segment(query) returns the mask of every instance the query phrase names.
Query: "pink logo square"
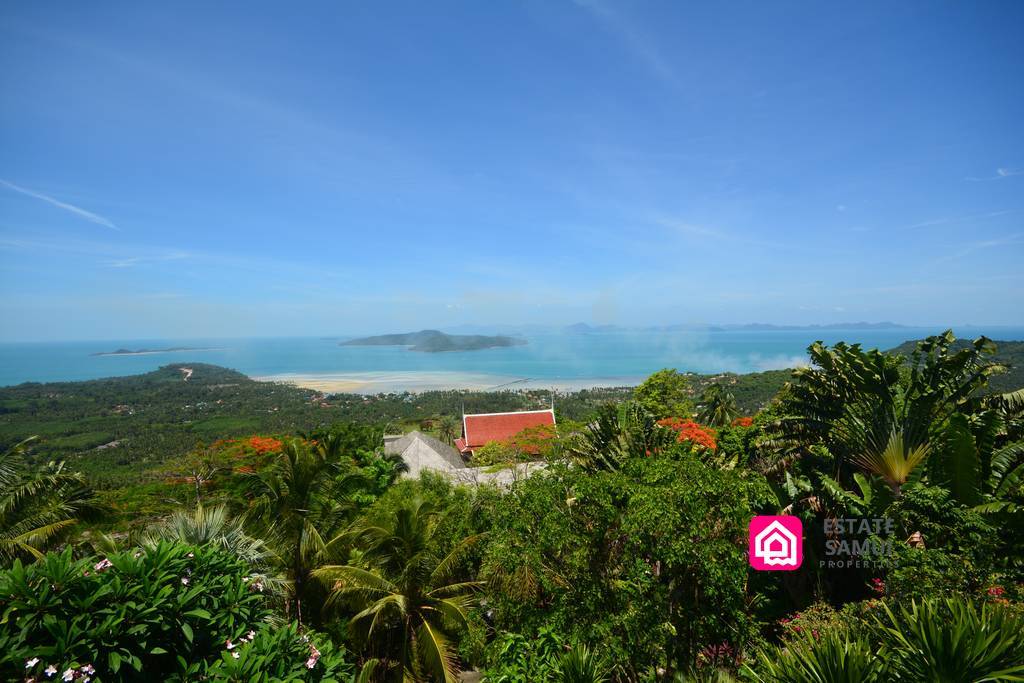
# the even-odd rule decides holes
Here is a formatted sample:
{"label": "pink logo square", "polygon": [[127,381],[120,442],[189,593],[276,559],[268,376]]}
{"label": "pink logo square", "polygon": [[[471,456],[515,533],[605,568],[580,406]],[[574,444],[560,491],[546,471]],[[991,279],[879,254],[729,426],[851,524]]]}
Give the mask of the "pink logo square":
{"label": "pink logo square", "polygon": [[757,516],[752,519],[749,526],[749,562],[754,569],[765,571],[791,571],[800,567],[803,559],[802,542],[802,521],[796,516]]}

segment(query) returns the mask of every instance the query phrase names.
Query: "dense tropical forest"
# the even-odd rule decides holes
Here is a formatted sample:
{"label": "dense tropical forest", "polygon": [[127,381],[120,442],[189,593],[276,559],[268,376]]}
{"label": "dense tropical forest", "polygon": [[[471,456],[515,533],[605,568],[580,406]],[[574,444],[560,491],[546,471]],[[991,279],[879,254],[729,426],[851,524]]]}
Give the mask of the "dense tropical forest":
{"label": "dense tropical forest", "polygon": [[[791,371],[708,377],[661,370],[636,388],[601,389],[552,396],[547,392],[436,392],[374,396],[334,395],[260,382],[212,365],[175,365],[138,377],[0,388],[0,672],[8,680],[333,681],[832,681],[1024,681],[1024,391],[1012,363],[1022,346],[958,340],[949,332],[888,353],[845,344],[809,346],[810,366]],[[421,429],[448,443],[461,434],[460,414],[547,406],[554,399],[558,430],[488,445],[479,456],[493,468],[543,458],[544,470],[507,487],[454,485],[442,476],[403,477],[404,463],[381,448],[384,433]],[[803,523],[803,563],[794,571],[754,571],[748,560],[748,523],[757,515],[793,515]]]}

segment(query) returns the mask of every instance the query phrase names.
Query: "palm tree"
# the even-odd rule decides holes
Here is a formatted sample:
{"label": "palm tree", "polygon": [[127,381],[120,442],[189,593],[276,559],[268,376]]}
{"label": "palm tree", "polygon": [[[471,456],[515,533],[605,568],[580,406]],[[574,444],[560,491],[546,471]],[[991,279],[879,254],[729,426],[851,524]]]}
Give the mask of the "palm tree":
{"label": "palm tree", "polygon": [[733,394],[718,384],[712,384],[703,393],[697,419],[702,423],[716,427],[723,427],[728,425],[740,414]]}
{"label": "palm tree", "polygon": [[352,492],[365,483],[365,477],[354,470],[350,462],[335,460],[332,446],[322,443],[312,448],[300,438],[286,443],[269,468],[253,475],[253,491],[255,495],[248,514],[249,521],[272,541],[291,587],[289,612],[301,624],[303,619],[303,598],[316,586],[309,581],[313,569],[326,560],[342,539],[338,533],[357,507],[351,498]]}
{"label": "palm tree", "polygon": [[450,445],[454,444],[455,440],[461,432],[461,423],[456,417],[449,415],[444,415],[438,420],[437,427],[439,438],[444,442]]}
{"label": "palm tree", "polygon": [[49,463],[38,471],[30,471],[25,456],[30,445],[38,437],[29,437],[0,455],[0,560],[6,564],[20,557],[42,557],[43,550],[77,523],[80,517],[96,509],[96,500],[81,474],[66,471],[64,463]]}
{"label": "palm tree", "polygon": [[387,660],[395,677],[407,681],[457,681],[458,663],[454,648],[447,633],[466,624],[468,612],[475,600],[474,593],[479,584],[474,581],[451,581],[463,554],[481,537],[475,536],[464,539],[443,558],[438,555],[434,538],[439,516],[435,509],[420,499],[398,510],[388,526],[369,526],[360,530],[357,544],[363,551],[364,567],[353,564],[324,566],[313,573],[330,588],[328,607],[349,604],[359,611],[349,620],[352,627],[362,632],[370,646]]}

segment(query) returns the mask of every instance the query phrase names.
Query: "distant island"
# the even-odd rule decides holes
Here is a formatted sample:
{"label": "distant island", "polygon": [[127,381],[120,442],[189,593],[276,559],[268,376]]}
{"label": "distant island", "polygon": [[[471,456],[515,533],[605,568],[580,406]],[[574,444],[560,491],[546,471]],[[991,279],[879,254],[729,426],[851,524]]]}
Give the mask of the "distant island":
{"label": "distant island", "polygon": [[121,348],[113,351],[92,353],[91,356],[147,355],[145,354],[152,354],[190,351],[207,351],[218,350],[214,348],[198,347],[172,347],[161,349],[138,349],[134,350]]}
{"label": "distant island", "polygon": [[877,330],[902,329],[906,326],[890,322],[880,322],[876,323],[864,322],[802,325],[780,325],[760,323],[737,325],[724,325],[711,327],[710,331],[725,331],[729,330],[758,331],[841,330]]}
{"label": "distant island", "polygon": [[434,353],[439,352],[472,351],[498,347],[508,347],[528,344],[525,339],[506,336],[466,335],[451,335],[435,330],[423,330],[418,332],[372,336],[340,342],[339,346],[408,346],[411,351]]}

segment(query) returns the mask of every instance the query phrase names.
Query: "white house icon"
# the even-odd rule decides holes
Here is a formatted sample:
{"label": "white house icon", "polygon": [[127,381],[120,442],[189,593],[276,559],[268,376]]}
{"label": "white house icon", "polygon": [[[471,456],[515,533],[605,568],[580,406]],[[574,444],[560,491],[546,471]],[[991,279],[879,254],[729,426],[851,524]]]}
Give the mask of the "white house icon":
{"label": "white house icon", "polygon": [[798,559],[797,554],[798,540],[793,533],[777,520],[775,520],[757,534],[754,540],[754,555],[767,565],[778,566],[797,566]]}

